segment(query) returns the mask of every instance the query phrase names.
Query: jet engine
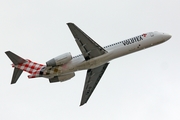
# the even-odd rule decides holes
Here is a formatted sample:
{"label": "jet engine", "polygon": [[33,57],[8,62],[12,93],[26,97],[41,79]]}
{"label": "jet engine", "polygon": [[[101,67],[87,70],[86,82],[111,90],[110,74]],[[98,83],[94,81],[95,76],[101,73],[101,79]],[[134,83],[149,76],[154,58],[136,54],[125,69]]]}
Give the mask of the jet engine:
{"label": "jet engine", "polygon": [[75,76],[75,73],[70,73],[68,74],[63,75],[52,77],[54,78],[49,79],[50,83],[57,82],[62,82],[70,79]]}
{"label": "jet engine", "polygon": [[53,66],[60,65],[64,64],[68,62],[72,59],[72,56],[70,52],[68,53],[66,53],[58,56],[46,62],[46,65],[49,66]]}

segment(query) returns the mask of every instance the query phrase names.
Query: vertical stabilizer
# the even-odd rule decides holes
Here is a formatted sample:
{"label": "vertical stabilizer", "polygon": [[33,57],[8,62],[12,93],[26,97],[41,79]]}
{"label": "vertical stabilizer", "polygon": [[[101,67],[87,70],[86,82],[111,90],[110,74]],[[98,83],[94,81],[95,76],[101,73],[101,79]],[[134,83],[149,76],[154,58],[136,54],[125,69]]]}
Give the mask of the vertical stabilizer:
{"label": "vertical stabilizer", "polygon": [[[6,53],[6,54],[13,63],[15,65],[21,64],[25,62],[27,62],[27,61],[15,54],[10,51],[8,51],[4,53]],[[17,68],[14,68],[13,76],[12,77],[11,84],[12,84],[16,83],[18,79],[22,73],[23,71]]]}

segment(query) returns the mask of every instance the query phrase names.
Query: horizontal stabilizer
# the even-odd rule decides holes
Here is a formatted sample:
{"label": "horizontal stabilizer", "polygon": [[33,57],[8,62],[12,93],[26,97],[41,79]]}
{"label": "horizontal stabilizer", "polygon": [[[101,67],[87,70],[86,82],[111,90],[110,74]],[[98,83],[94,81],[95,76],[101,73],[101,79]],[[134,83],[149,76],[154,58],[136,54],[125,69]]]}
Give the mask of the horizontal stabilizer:
{"label": "horizontal stabilizer", "polygon": [[11,84],[12,84],[16,83],[18,79],[22,73],[23,71],[17,68],[14,68],[13,76],[12,77]]}
{"label": "horizontal stabilizer", "polygon": [[10,59],[13,63],[15,65],[21,64],[27,61],[17,55],[11,52],[12,51],[7,51],[5,52],[6,54]]}
{"label": "horizontal stabilizer", "polygon": [[[21,64],[28,61],[26,61],[26,60],[15,54],[10,51],[7,51],[5,52],[6,54],[13,63],[15,65]],[[11,83],[12,84],[16,83],[21,74],[22,74],[23,70],[21,70],[15,67],[14,70],[12,78]]]}

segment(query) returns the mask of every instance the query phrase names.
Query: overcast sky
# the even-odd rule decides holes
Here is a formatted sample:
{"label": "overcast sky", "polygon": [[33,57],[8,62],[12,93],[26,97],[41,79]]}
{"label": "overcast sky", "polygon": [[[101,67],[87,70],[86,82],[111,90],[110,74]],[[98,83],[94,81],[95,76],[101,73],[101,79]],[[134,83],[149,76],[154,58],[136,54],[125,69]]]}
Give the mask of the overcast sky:
{"label": "overcast sky", "polygon": [[[59,120],[65,120],[70,119],[75,120],[176,120],[180,119],[180,56],[180,32],[180,1],[178,0],[108,0],[91,0],[89,1],[77,0],[0,0],[0,56],[1,60],[0,64],[1,68],[0,85],[0,120]],[[157,31],[168,33],[173,36],[170,40],[157,46],[140,51],[111,61],[101,80],[87,103],[83,106],[79,107],[80,102],[86,75],[86,71],[76,72],[76,76],[70,80],[62,83],[58,83],[50,84],[48,80],[44,78],[30,79],[27,78],[28,73],[23,73],[18,81],[15,85],[10,85],[13,70],[11,66],[11,62],[3,52],[10,50],[22,57],[43,64],[50,59],[66,52],[71,52],[73,56],[81,53],[71,33],[66,24],[68,22],[73,22],[98,43],[103,46],[123,40],[146,32]]]}

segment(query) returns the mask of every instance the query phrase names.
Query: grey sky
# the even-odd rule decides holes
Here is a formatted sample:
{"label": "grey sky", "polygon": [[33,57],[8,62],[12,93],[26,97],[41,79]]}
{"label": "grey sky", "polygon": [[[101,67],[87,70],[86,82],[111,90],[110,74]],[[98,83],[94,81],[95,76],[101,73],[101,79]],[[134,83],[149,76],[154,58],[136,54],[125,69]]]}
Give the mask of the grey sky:
{"label": "grey sky", "polygon": [[[37,120],[41,119],[46,120],[68,119],[87,120],[120,120],[175,120],[180,119],[180,83],[179,74],[180,68],[179,43],[180,33],[179,0],[138,0],[134,1],[126,0],[112,0],[108,2],[107,0],[94,0],[88,1],[76,0],[72,1],[68,0],[53,0],[49,1],[45,0],[0,0],[0,40],[1,44],[0,51],[1,60],[0,93],[0,119],[5,120],[15,119],[16,120]],[[98,43],[103,46],[123,40],[146,32],[155,31],[165,32],[171,34],[172,38],[168,41],[160,45],[135,53],[125,56],[115,60],[111,61],[104,75],[86,105],[79,107],[86,74],[86,71],[76,72],[76,76],[70,80],[62,83],[49,84],[48,80],[43,78],[33,79],[27,79],[27,73],[23,73],[18,81],[16,85],[10,85],[10,82],[13,70],[11,67],[11,62],[3,52],[10,50],[24,58],[28,58],[36,62],[45,64],[46,61],[50,59],[66,52],[70,52],[74,55],[79,54],[80,50],[76,44],[72,35],[66,24],[68,22],[73,22],[84,31]]]}

